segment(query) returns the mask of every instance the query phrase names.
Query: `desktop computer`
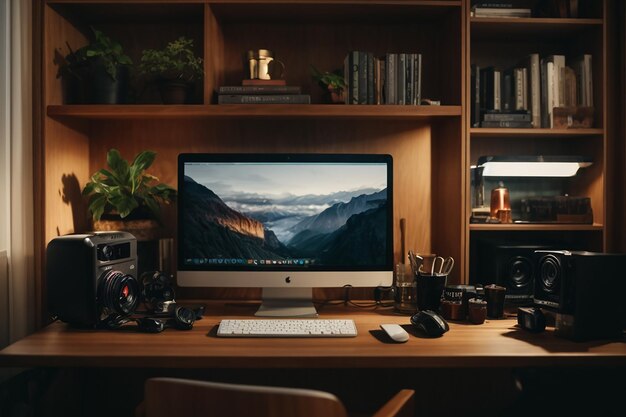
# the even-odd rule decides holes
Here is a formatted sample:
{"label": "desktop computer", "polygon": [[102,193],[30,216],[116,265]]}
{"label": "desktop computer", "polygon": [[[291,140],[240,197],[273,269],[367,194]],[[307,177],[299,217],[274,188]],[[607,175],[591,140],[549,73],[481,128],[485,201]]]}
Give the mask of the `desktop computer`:
{"label": "desktop computer", "polygon": [[262,287],[263,301],[257,315],[303,317],[318,316],[311,301],[312,287],[342,287],[346,285],[368,287],[391,285],[393,274],[393,197],[392,158],[388,155],[320,154],[180,154],[178,162],[178,286],[189,287]]}

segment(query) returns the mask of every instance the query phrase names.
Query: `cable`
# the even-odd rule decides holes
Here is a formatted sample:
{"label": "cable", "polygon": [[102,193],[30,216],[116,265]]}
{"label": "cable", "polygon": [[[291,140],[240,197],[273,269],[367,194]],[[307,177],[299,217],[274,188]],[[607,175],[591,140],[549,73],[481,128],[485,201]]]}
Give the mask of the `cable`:
{"label": "cable", "polygon": [[[382,294],[380,299],[375,299],[374,301],[365,303],[359,303],[352,301],[350,296],[350,292],[353,286],[349,284],[347,284],[342,287],[344,289],[343,300],[321,300],[313,301],[313,303],[321,306],[326,305],[343,305],[348,306],[348,305],[359,308],[375,308],[382,307],[384,308],[393,306],[393,302],[386,303],[382,302]],[[376,290],[380,290],[381,295],[383,291],[393,292],[394,288],[392,287],[376,287],[375,292],[375,298],[376,296]]]}

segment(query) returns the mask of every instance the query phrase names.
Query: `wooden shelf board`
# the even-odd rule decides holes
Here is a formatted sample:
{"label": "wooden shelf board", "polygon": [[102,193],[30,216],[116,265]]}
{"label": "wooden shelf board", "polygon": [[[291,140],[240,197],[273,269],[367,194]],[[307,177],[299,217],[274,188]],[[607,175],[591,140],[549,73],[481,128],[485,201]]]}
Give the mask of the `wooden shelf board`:
{"label": "wooden shelf board", "polygon": [[519,224],[513,223],[511,224],[470,224],[470,231],[491,231],[495,232],[506,231],[603,231],[603,224],[541,224],[537,223],[531,224]]}
{"label": "wooden shelf board", "polygon": [[[98,22],[115,21],[152,20],[159,17],[166,18],[169,13],[184,10],[192,10],[206,3],[210,5],[211,9],[221,21],[248,22],[320,22],[327,21],[346,22],[375,21],[379,22],[400,21],[427,21],[433,18],[444,18],[451,9],[461,9],[462,0],[405,0],[392,2],[381,0],[335,0],[331,2],[320,2],[316,0],[274,0],[270,2],[254,0],[145,0],[132,1],[124,0],[47,0],[47,5],[67,11],[79,12],[79,19]],[[146,17],[145,10],[149,11]]]}
{"label": "wooden shelf board", "polygon": [[384,22],[425,22],[435,18],[444,18],[451,9],[460,9],[462,2],[458,0],[412,0],[391,2],[383,0],[362,1],[342,0],[330,2],[320,2],[316,0],[278,0],[269,5],[265,2],[218,0],[210,2],[211,9],[222,22],[228,21],[275,22],[279,21],[300,22],[367,22],[371,21]]}
{"label": "wooden shelf board", "polygon": [[174,119],[203,118],[354,118],[360,118],[403,119],[460,116],[462,111],[460,106],[411,106],[389,105],[324,105],[320,104],[304,105],[284,105],[280,104],[262,105],[249,104],[251,105],[50,105],[47,109],[48,116],[58,118],[67,117],[85,119],[157,119],[167,118]]}
{"label": "wooden shelf board", "polygon": [[570,137],[593,136],[601,136],[604,134],[604,130],[600,128],[582,129],[551,129],[547,128],[527,129],[501,128],[471,128],[470,133],[472,137],[536,137],[540,136],[553,137]]}
{"label": "wooden shelf board", "polygon": [[603,19],[536,18],[496,18],[472,17],[470,19],[471,35],[472,39],[477,39],[492,40],[495,35],[500,37],[504,36],[509,40],[521,40],[526,41],[530,40],[545,39],[546,37],[566,39],[573,34],[587,31],[602,27],[603,23]]}

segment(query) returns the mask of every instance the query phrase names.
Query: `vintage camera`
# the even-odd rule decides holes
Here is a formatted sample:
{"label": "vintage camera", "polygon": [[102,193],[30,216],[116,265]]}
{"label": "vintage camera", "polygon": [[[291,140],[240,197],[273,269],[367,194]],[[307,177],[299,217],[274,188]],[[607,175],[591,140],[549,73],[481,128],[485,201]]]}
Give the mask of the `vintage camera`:
{"label": "vintage camera", "polygon": [[478,247],[478,262],[477,271],[474,275],[476,282],[483,284],[496,284],[506,287],[505,300],[507,304],[522,305],[532,305],[534,285],[536,270],[533,256],[535,251],[541,249],[549,249],[550,246],[523,244],[513,245],[490,241],[480,241]]}
{"label": "vintage camera", "polygon": [[560,336],[575,340],[585,340],[620,337],[621,336],[626,304],[623,300],[626,287],[626,278],[623,271],[626,266],[626,254],[614,254],[559,250],[539,250],[534,253],[537,273],[534,291],[534,302],[536,306],[555,312],[555,333]]}
{"label": "vintage camera", "polygon": [[125,232],[95,232],[87,234],[75,234],[55,238],[47,246],[47,275],[48,309],[50,313],[65,322],[82,327],[106,327],[131,315],[135,310],[140,300],[140,286],[136,277],[137,259],[136,239],[132,234]]}

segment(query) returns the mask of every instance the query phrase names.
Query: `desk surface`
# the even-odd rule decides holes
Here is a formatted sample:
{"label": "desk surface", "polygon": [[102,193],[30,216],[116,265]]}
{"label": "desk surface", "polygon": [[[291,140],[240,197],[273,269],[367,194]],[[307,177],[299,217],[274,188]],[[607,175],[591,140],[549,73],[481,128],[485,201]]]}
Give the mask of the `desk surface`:
{"label": "desk surface", "polygon": [[[251,318],[257,306],[250,303],[208,303],[205,317],[190,331],[180,331],[169,329],[159,334],[144,334],[131,331],[94,331],[73,329],[62,323],[56,322],[0,351],[0,366],[105,367],[186,368],[405,368],[567,366],[579,365],[592,366],[626,366],[626,340],[577,343],[555,337],[551,329],[541,334],[533,334],[517,329],[513,319],[491,320],[482,325],[474,325],[464,322],[450,323],[450,331],[440,338],[426,339],[410,329],[408,317],[394,314],[391,308],[363,309],[352,307],[326,305],[318,308],[321,318],[353,318],[359,331],[356,338],[219,338],[215,336],[217,326],[222,318]],[[396,323],[404,325],[411,334],[409,341],[403,344],[390,343],[379,327],[380,323]]]}

